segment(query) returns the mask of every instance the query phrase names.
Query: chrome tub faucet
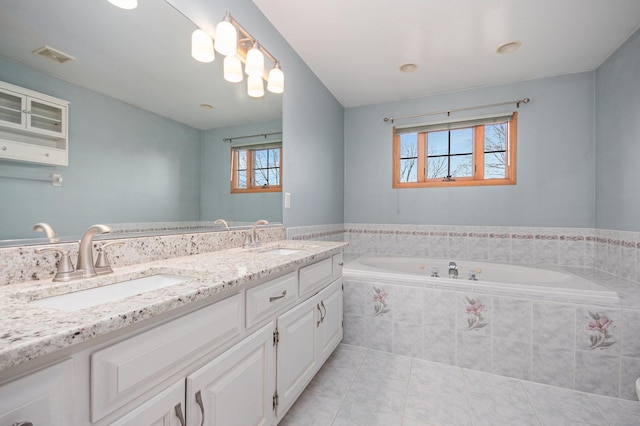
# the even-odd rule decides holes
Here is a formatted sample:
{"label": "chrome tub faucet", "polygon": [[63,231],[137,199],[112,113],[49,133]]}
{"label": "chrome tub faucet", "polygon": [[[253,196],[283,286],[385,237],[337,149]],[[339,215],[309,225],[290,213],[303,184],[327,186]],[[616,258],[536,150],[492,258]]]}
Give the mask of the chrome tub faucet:
{"label": "chrome tub faucet", "polygon": [[453,278],[454,279],[458,278],[458,268],[456,263],[450,260],[448,268],[449,274],[449,278]]}

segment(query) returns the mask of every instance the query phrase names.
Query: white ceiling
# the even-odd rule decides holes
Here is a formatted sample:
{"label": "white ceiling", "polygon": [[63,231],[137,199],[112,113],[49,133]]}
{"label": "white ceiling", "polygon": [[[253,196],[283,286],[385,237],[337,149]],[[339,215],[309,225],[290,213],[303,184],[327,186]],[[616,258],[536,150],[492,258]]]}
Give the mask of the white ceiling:
{"label": "white ceiling", "polygon": [[[351,107],[424,96],[439,93],[593,70],[606,60],[640,25],[640,0],[297,0],[252,0],[344,107]],[[495,52],[499,45],[512,40],[522,41],[522,47],[514,53],[502,56]],[[405,63],[418,64],[418,70],[410,74],[399,72],[399,66]]]}
{"label": "white ceiling", "polygon": [[[164,116],[200,129],[206,129],[281,118],[282,96],[269,93],[257,101],[246,94],[246,82],[234,84],[226,82],[222,77],[222,58],[219,54],[213,63],[203,65],[190,57],[190,36],[196,26],[164,0],[143,0],[135,10],[123,10],[113,6],[105,0],[0,0],[0,56]],[[60,64],[33,54],[32,51],[45,44],[75,57],[76,61]],[[204,110],[198,106],[203,103],[214,105],[213,110]],[[54,96],[65,98],[62,94]]]}

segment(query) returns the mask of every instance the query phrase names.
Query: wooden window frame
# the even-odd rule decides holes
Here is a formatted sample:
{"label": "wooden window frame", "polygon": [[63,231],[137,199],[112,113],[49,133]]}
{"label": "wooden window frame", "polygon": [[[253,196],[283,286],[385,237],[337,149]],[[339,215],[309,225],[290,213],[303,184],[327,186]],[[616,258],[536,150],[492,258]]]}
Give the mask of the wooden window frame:
{"label": "wooden window frame", "polygon": [[417,182],[400,182],[400,136],[393,127],[393,188],[451,187],[466,186],[516,185],[516,157],[517,135],[517,112],[514,112],[511,119],[508,123],[508,135],[506,147],[507,164],[506,169],[506,177],[502,179],[484,179],[484,125],[474,126],[474,146],[473,155],[474,175],[470,177],[456,177],[452,180],[440,179],[427,179],[425,175],[426,149],[426,132],[418,132],[418,147]]}
{"label": "wooden window frame", "polygon": [[[250,146],[234,147],[231,148],[231,176],[230,191],[232,194],[251,193],[282,192],[282,183],[283,169],[282,165],[283,153],[283,148],[281,143],[278,147],[280,149],[279,164],[279,185],[270,185],[266,187],[260,186],[254,186],[255,178],[254,180],[255,172],[254,168],[255,160],[255,151],[266,149],[265,147],[255,147]],[[248,153],[246,176],[247,188],[238,188],[238,171],[239,159],[238,152],[245,149]],[[276,144],[274,144],[272,148],[276,148]]]}

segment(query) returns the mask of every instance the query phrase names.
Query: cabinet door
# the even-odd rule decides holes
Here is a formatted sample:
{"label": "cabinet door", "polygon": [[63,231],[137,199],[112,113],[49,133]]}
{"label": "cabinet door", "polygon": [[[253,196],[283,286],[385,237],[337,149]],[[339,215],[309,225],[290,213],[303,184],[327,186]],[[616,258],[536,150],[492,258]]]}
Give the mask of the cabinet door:
{"label": "cabinet door", "polygon": [[68,424],[68,420],[72,417],[71,412],[71,393],[72,361],[68,360],[36,372],[11,382],[0,387],[0,425],[10,425],[28,422],[38,426],[51,426]]}
{"label": "cabinet door", "polygon": [[67,127],[66,122],[67,108],[66,106],[34,98],[27,97],[27,129],[40,133],[55,136],[62,137],[66,136],[66,131]]}
{"label": "cabinet door", "polygon": [[0,89],[0,124],[7,127],[23,129],[26,127],[24,119],[26,111],[26,96],[10,91],[11,90]]}
{"label": "cabinet door", "polygon": [[277,381],[279,398],[278,415],[285,412],[311,380],[319,368],[318,352],[316,338],[320,325],[320,307],[317,295],[280,316],[277,320],[279,337],[277,363]]}
{"label": "cabinet door", "polygon": [[343,318],[343,302],[342,279],[338,279],[329,286],[319,293],[320,301],[319,301],[322,313],[318,336],[318,347],[320,351],[319,357],[322,363],[327,359],[341,341],[343,336],[342,322]]}
{"label": "cabinet door", "polygon": [[194,426],[244,426],[271,425],[274,420],[273,398],[275,391],[275,347],[273,342],[275,325],[271,322],[191,375],[187,377],[187,400],[188,424]]}
{"label": "cabinet door", "polygon": [[185,406],[184,402],[185,394],[185,380],[183,379],[158,394],[122,418],[112,424],[112,426],[185,426]]}

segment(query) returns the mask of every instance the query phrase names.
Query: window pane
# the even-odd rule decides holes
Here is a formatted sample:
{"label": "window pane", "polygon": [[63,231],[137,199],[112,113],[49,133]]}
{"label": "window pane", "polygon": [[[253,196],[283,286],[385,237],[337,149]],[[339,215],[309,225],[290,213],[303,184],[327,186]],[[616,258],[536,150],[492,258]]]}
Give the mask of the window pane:
{"label": "window pane", "polygon": [[239,150],[238,153],[238,169],[241,170],[246,170],[247,168],[247,150]]}
{"label": "window pane", "polygon": [[238,171],[237,178],[237,183],[239,189],[246,189],[247,187],[246,175],[246,171]]}
{"label": "window pane", "polygon": [[454,156],[450,157],[451,159],[451,165],[450,165],[452,177],[471,177],[473,169],[473,155],[464,155],[460,156]]}
{"label": "window pane", "polygon": [[269,156],[270,158],[269,163],[270,167],[279,167],[280,157],[280,149],[278,148],[271,148],[273,149],[269,149]]}
{"label": "window pane", "polygon": [[417,133],[411,134],[404,134],[400,135],[400,158],[417,158]]}
{"label": "window pane", "polygon": [[450,131],[451,135],[451,154],[464,154],[469,153],[470,155],[473,151],[473,128],[468,128],[466,129],[459,129]]}
{"label": "window pane", "polygon": [[279,180],[279,168],[270,168],[269,171],[268,175],[269,179],[269,184],[273,186],[277,186],[280,185]]}
{"label": "window pane", "polygon": [[442,131],[440,132],[432,132],[427,134],[427,156],[440,155],[448,155],[448,131]]}
{"label": "window pane", "polygon": [[254,186],[258,186],[259,187],[263,186],[268,185],[267,173],[267,169],[262,169],[260,170],[256,170],[255,173],[255,179]]}
{"label": "window pane", "polygon": [[258,169],[259,168],[266,168],[268,165],[268,150],[255,150],[254,153],[254,168]]}
{"label": "window pane", "polygon": [[446,177],[448,173],[448,157],[427,157],[427,164],[426,179],[441,179]]}
{"label": "window pane", "polygon": [[507,131],[507,123],[501,123],[499,124],[485,125],[485,133],[484,148],[485,152],[496,151],[506,151]]}
{"label": "window pane", "polygon": [[498,153],[489,153],[485,154],[485,158],[484,175],[485,179],[506,178],[506,169],[505,158],[506,154],[503,152]]}
{"label": "window pane", "polygon": [[400,160],[400,182],[417,182],[417,159],[413,158],[414,159],[410,159]]}

